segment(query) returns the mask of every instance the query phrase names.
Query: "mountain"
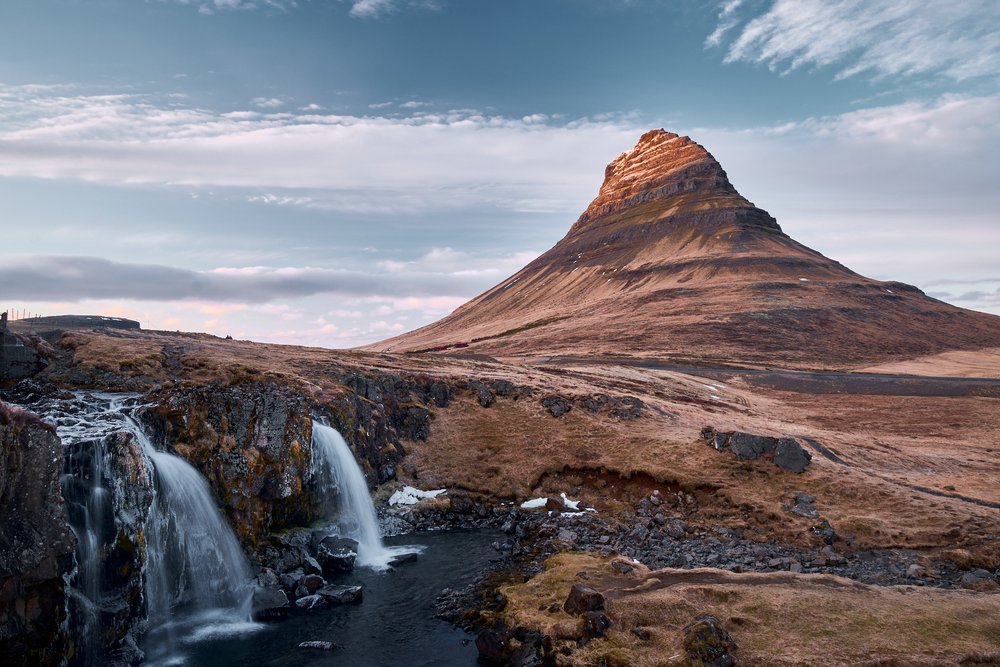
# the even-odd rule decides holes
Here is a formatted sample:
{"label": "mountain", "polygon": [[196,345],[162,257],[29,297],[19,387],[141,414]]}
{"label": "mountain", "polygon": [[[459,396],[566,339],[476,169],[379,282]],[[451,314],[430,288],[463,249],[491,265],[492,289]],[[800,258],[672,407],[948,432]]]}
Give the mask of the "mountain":
{"label": "mountain", "polygon": [[460,348],[497,357],[576,356],[646,357],[704,364],[718,363],[813,368],[844,368],[959,349],[974,349],[1000,345],[1000,317],[958,308],[926,296],[916,286],[868,279],[788,237],[769,214],[737,193],[719,162],[703,147],[686,137],[661,130],[647,131],[633,148],[608,165],[600,192],[560,242],[511,277],[433,324],[368,347],[378,351],[409,352]]}

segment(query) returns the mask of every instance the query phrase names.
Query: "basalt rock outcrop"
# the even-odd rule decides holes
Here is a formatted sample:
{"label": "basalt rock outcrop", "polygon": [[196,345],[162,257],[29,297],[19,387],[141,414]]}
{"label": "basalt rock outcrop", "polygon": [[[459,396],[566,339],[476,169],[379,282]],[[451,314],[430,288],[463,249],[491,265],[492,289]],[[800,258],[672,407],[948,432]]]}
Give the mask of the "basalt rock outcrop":
{"label": "basalt rock outcrop", "polygon": [[367,347],[374,350],[395,352],[440,351],[460,347],[463,354],[482,353],[497,357],[592,355],[671,358],[706,363],[775,364],[786,367],[853,367],[870,361],[1000,345],[1000,317],[960,309],[928,297],[914,286],[868,279],[788,237],[770,215],[737,193],[717,159],[692,139],[657,129],[643,135],[635,147],[611,162],[598,195],[561,241],[519,272],[434,324]]}
{"label": "basalt rock outcrop", "polygon": [[327,420],[350,443],[370,487],[395,479],[397,466],[405,453],[404,441],[425,440],[430,433],[431,407],[448,405],[454,388],[437,380],[415,381],[391,374],[365,374],[354,372],[338,377],[339,391],[318,401],[288,386],[268,381],[164,390],[156,395],[157,405],[144,415],[155,438],[196,466],[215,490],[234,530],[246,546],[252,548],[260,537],[286,527],[306,525],[318,518],[322,510],[311,483],[313,456],[311,437],[313,417]]}
{"label": "basalt rock outcrop", "polygon": [[55,432],[32,415],[0,403],[0,656],[4,665],[59,665],[64,656],[70,655],[70,638],[64,623],[67,614],[64,578],[73,568],[74,539],[69,525],[60,491],[59,478],[62,466],[62,448]]}

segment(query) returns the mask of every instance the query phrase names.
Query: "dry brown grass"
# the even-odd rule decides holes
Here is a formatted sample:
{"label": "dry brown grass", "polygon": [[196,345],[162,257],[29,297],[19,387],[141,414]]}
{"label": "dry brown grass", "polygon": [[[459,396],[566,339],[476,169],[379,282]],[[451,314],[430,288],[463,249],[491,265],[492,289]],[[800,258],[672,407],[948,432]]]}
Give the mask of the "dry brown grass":
{"label": "dry brown grass", "polygon": [[[993,567],[1000,564],[996,536],[1000,531],[1000,513],[994,508],[971,504],[956,496],[1000,502],[1000,441],[1000,399],[987,397],[937,397],[818,395],[763,389],[735,379],[726,383],[669,371],[596,364],[561,368],[524,366],[453,357],[397,356],[251,343],[198,334],[155,332],[114,332],[67,332],[65,342],[75,350],[75,363],[83,367],[106,368],[130,377],[145,373],[151,382],[186,384],[276,382],[291,386],[319,404],[346,390],[337,379],[347,372],[387,372],[437,378],[456,384],[473,379],[503,378],[535,389],[535,395],[517,400],[500,396],[490,408],[482,408],[468,390],[458,389],[450,407],[433,409],[430,439],[406,444],[409,455],[400,468],[405,479],[425,488],[461,488],[497,496],[521,498],[564,491],[582,496],[609,517],[630,506],[653,487],[665,491],[682,488],[696,496],[701,510],[689,520],[706,525],[721,524],[744,529],[749,537],[816,546],[810,520],[789,514],[782,506],[798,490],[816,496],[816,507],[843,537],[853,537],[855,549],[903,547],[965,550],[973,561]],[[811,436],[835,452],[849,465],[840,465],[815,454],[810,468],[801,476],[782,472],[767,460],[742,462],[708,448],[697,436],[704,425],[771,435]],[[606,412],[591,414],[578,405],[561,418],[553,418],[538,399],[552,393],[570,397],[597,394],[638,396],[649,406],[642,419],[618,422]],[[953,497],[938,497],[911,488],[916,484]]]}
{"label": "dry brown grass", "polygon": [[[764,666],[897,664],[902,665],[957,665],[964,659],[977,656],[986,664],[1000,664],[1000,595],[903,587],[872,587],[829,575],[797,575],[789,573],[736,574],[718,570],[661,570],[652,572],[640,565],[626,576],[610,568],[611,560],[582,554],[559,554],[548,561],[545,571],[523,584],[511,584],[502,589],[508,600],[505,616],[509,626],[525,625],[554,636],[564,635],[577,624],[569,615],[538,610],[542,603],[563,602],[573,584],[583,582],[605,593],[614,627],[606,639],[595,640],[573,653],[570,665],[592,665],[604,660],[641,667],[685,664],[681,629],[701,614],[711,613],[721,620],[738,645],[737,663]],[[637,625],[650,629],[651,639],[643,642],[630,632]]]}

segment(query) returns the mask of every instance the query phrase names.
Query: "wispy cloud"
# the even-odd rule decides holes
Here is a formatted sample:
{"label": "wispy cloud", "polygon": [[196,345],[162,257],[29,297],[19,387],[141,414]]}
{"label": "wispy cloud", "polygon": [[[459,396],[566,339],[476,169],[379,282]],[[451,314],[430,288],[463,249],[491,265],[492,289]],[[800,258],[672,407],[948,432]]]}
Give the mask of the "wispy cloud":
{"label": "wispy cloud", "polygon": [[396,4],[395,0],[353,0],[350,15],[357,18],[376,18],[382,15],[390,13],[396,10]]}
{"label": "wispy cloud", "polygon": [[257,97],[250,101],[253,106],[263,109],[276,109],[285,106],[286,102],[280,98],[272,97]]}
{"label": "wispy cloud", "polygon": [[745,62],[763,64],[775,71],[788,72],[803,67],[836,67],[838,79],[868,73],[878,77],[921,75],[939,75],[958,81],[979,77],[996,77],[1000,71],[1000,3],[992,0],[784,0],[764,4],[727,0],[722,7],[717,28],[706,40],[706,46],[713,47],[728,42],[726,62]]}
{"label": "wispy cloud", "polygon": [[[371,272],[313,267],[239,267],[197,271],[161,265],[115,262],[93,257],[39,256],[18,256],[7,258],[0,270],[0,298],[19,301],[72,302],[95,299],[121,299],[139,301],[195,301],[222,304],[262,303],[324,295],[394,299],[416,299],[415,304],[435,303],[434,299],[445,299],[444,303],[452,304],[487,288],[505,275],[512,265],[510,258],[501,258],[495,266],[489,266],[490,261],[466,255],[467,262],[480,264],[478,270],[469,270],[469,265],[442,265],[431,260],[392,267],[379,267]],[[218,306],[203,313],[216,315],[231,312],[244,306]],[[513,263],[520,263],[525,258],[518,256]]]}
{"label": "wispy cloud", "polygon": [[[359,212],[397,212],[439,210],[476,205],[520,211],[572,211],[596,189],[602,166],[633,141],[642,128],[630,117],[555,122],[542,115],[512,118],[465,110],[432,113],[414,110],[407,116],[357,116],[308,111],[285,112],[262,109],[214,112],[173,101],[164,106],[135,94],[74,94],[70,91],[0,86],[0,176],[27,176],[51,179],[77,179],[104,183],[247,188],[254,190],[251,201]],[[261,98],[257,105],[274,106],[271,98]]]}

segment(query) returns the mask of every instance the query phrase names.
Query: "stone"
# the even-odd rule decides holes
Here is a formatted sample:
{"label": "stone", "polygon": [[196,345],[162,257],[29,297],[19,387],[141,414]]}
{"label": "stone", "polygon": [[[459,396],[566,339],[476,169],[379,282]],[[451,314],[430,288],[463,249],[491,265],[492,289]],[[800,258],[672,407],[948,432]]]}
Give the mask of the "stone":
{"label": "stone", "polygon": [[295,591],[304,575],[304,572],[300,569],[287,573],[283,573],[278,576],[280,586],[285,590],[291,592]]}
{"label": "stone", "polygon": [[719,432],[712,435],[709,443],[716,451],[723,452],[728,444],[729,438],[730,437],[728,433],[723,433]]}
{"label": "stone", "polygon": [[578,534],[574,531],[567,529],[560,529],[557,536],[557,539],[565,543],[570,544],[576,543],[578,539]]}
{"label": "stone", "polygon": [[631,632],[642,641],[647,641],[651,639],[652,635],[651,631],[647,628],[639,626],[632,628]]}
{"label": "stone", "polygon": [[551,395],[541,399],[541,404],[550,411],[553,417],[560,417],[571,410],[572,406],[567,400],[560,396],[555,395]]}
{"label": "stone", "polygon": [[318,561],[314,557],[307,555],[303,560],[302,568],[304,573],[308,575],[309,574],[322,575],[322,568]]}
{"label": "stone", "polygon": [[681,539],[686,534],[685,525],[681,519],[675,517],[668,520],[665,530],[670,537],[674,539]]}
{"label": "stone", "polygon": [[327,576],[333,576],[340,573],[352,571],[356,562],[358,545],[358,541],[348,538],[333,536],[328,536],[321,541],[317,552],[317,560],[321,566],[323,574]]}
{"label": "stone", "polygon": [[297,586],[295,591],[296,597],[303,597],[315,594],[321,588],[326,585],[326,581],[319,575],[309,574],[302,577]]}
{"label": "stone", "polygon": [[814,525],[811,529],[812,532],[822,538],[827,545],[831,545],[838,539],[838,535],[828,520],[824,519],[818,524]]}
{"label": "stone", "polygon": [[396,555],[391,558],[388,563],[392,567],[397,567],[404,564],[413,563],[418,560],[418,552],[408,552],[406,553]]}
{"label": "stone", "polygon": [[326,602],[333,605],[358,603],[362,600],[363,592],[362,586],[358,585],[327,585],[317,590],[316,594],[323,598]]}
{"label": "stone", "polygon": [[273,585],[272,587],[255,589],[252,598],[252,617],[256,620],[270,620],[286,618],[289,610],[289,601],[285,591]]}
{"label": "stone", "polygon": [[621,560],[617,560],[612,563],[612,569],[621,574],[627,574],[631,573],[635,569],[632,565],[625,561]]}
{"label": "stone", "polygon": [[736,645],[729,633],[722,627],[720,622],[712,615],[698,616],[695,621],[684,628],[683,646],[689,658],[693,664],[715,667],[731,667],[736,663],[731,653],[736,649]]}
{"label": "stone", "polygon": [[571,615],[579,615],[591,611],[599,611],[605,609],[605,603],[603,595],[596,590],[588,586],[581,584],[574,584],[563,606],[564,611]]}
{"label": "stone", "polygon": [[612,628],[612,623],[609,617],[601,611],[589,611],[582,613],[583,625],[582,630],[584,637],[591,638],[596,638],[603,637],[608,629]]}
{"label": "stone", "polygon": [[295,602],[295,606],[300,609],[310,611],[323,609],[329,606],[329,605],[325,598],[322,596],[314,594],[298,598]]}
{"label": "stone", "polygon": [[506,628],[503,624],[498,624],[497,626],[483,630],[476,638],[475,643],[479,656],[480,660],[488,664],[500,664],[506,661],[507,655],[510,649]]}
{"label": "stone", "polygon": [[343,649],[344,647],[331,641],[317,640],[312,640],[299,643],[297,648],[330,651],[336,649]]}
{"label": "stone", "polygon": [[478,381],[473,381],[468,383],[469,389],[473,391],[482,407],[489,407],[495,402],[495,396],[491,390],[484,384]]}
{"label": "stone", "polygon": [[256,578],[257,585],[264,588],[269,587],[275,587],[280,584],[278,576],[271,568],[265,568],[267,567],[261,569],[261,571]]}
{"label": "stone", "polygon": [[552,497],[548,497],[546,500],[545,509],[549,511],[563,511],[566,509],[566,505],[561,498]]}
{"label": "stone", "polygon": [[777,442],[774,452],[774,462],[778,467],[787,472],[802,473],[810,463],[812,459],[811,455],[808,451],[804,450],[796,439],[792,438],[781,438]]}
{"label": "stone", "polygon": [[772,437],[756,435],[738,431],[733,432],[728,441],[728,445],[731,451],[739,458],[743,460],[754,460],[766,454],[774,452],[778,441]]}

